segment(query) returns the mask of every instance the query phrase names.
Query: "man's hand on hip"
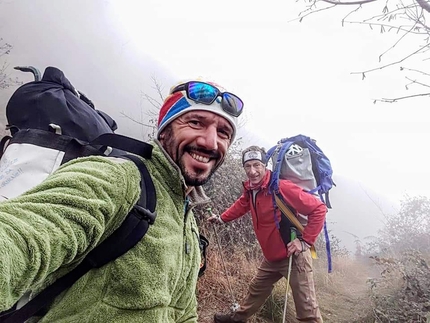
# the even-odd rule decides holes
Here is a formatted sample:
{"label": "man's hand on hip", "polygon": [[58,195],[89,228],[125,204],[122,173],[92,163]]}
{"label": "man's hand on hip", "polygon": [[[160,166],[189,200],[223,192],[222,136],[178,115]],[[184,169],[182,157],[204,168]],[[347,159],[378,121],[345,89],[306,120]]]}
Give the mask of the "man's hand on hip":
{"label": "man's hand on hip", "polygon": [[297,238],[287,244],[287,248],[288,254],[287,253],[288,258],[290,255],[297,255],[309,249],[310,249],[310,245],[303,240]]}

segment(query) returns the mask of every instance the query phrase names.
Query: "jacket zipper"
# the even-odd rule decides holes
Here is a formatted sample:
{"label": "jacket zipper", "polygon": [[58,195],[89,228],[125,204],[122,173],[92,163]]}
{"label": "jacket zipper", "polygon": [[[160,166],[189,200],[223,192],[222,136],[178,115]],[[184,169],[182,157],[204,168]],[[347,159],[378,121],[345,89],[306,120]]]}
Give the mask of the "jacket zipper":
{"label": "jacket zipper", "polygon": [[252,205],[254,209],[256,217],[257,229],[259,226],[259,219],[256,206],[257,195],[260,193],[260,190],[255,193],[255,195],[254,196],[254,191],[252,190],[249,192],[251,193]]}
{"label": "jacket zipper", "polygon": [[187,197],[185,198],[184,209],[184,222],[183,233],[185,244],[184,246],[185,254],[189,254],[190,250],[190,246],[188,242],[188,240],[186,236],[186,225],[189,209],[188,211],[189,202],[189,198]]}

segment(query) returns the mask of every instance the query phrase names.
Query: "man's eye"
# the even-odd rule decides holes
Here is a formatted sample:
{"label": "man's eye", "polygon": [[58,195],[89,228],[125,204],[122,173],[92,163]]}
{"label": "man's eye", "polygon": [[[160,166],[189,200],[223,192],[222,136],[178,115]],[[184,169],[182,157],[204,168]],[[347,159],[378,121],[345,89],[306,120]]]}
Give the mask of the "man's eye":
{"label": "man's eye", "polygon": [[191,127],[196,128],[201,127],[201,122],[198,120],[189,120],[188,123]]}
{"label": "man's eye", "polygon": [[218,132],[221,138],[228,139],[232,138],[231,137],[231,133],[225,130],[219,130]]}

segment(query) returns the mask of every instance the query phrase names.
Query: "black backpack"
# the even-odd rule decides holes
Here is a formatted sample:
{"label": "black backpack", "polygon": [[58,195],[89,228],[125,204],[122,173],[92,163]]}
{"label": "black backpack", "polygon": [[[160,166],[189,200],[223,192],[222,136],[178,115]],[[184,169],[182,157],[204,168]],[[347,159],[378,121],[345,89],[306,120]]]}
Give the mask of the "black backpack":
{"label": "black backpack", "polygon": [[141,174],[141,197],[118,229],[97,247],[91,251],[75,269],[56,281],[19,309],[13,308],[0,314],[0,322],[8,323],[15,322],[24,322],[32,316],[45,314],[44,309],[63,291],[68,288],[91,269],[100,267],[122,255],[138,243],[146,233],[149,227],[155,220],[156,197],[155,190],[151,177],[145,165],[137,155],[146,158],[151,158],[153,148],[150,144],[114,133],[117,127],[115,121],[106,113],[96,110],[93,103],[82,93],[76,90],[62,72],[54,67],[47,67],[41,79],[38,70],[32,67],[19,67],[20,70],[34,72],[35,81],[24,84],[15,91],[7,104],[6,113],[10,135],[3,138],[0,143],[0,195],[3,200],[19,195],[41,182],[62,164],[77,157],[96,155],[104,155],[129,159],[136,164]]}

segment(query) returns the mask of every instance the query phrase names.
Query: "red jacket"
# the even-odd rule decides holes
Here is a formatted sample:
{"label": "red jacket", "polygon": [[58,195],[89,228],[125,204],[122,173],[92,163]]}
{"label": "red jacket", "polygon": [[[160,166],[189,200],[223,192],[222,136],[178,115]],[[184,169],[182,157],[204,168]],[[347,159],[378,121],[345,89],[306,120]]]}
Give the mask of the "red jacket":
{"label": "red jacket", "polygon": [[[267,169],[261,188],[256,195],[255,202],[255,206],[252,199],[252,192],[249,181],[244,182],[244,191],[237,201],[221,215],[222,221],[228,222],[238,218],[251,211],[253,225],[256,236],[262,249],[263,254],[268,261],[278,261],[287,257],[286,247],[276,226],[274,215],[274,209],[272,197],[268,190],[271,176],[271,171]],[[309,244],[313,245],[322,229],[327,209],[324,203],[312,195],[302,190],[302,188],[287,180],[280,180],[279,186],[279,190],[285,202],[299,213],[308,216],[308,222],[301,237]],[[276,215],[279,224],[281,214],[277,209]]]}

